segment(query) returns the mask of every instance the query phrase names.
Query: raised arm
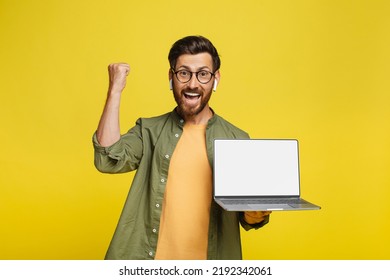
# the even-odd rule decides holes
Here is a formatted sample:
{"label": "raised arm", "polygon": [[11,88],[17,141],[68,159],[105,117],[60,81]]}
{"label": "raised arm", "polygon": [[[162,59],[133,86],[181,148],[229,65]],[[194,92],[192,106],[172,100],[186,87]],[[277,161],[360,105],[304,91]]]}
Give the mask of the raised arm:
{"label": "raised arm", "polygon": [[116,142],[120,139],[120,129],[119,116],[121,96],[126,84],[127,77],[130,71],[130,66],[125,63],[116,63],[108,65],[109,79],[109,85],[106,102],[104,108],[102,115],[100,119],[96,135],[98,141],[101,146],[106,147],[110,146]]}

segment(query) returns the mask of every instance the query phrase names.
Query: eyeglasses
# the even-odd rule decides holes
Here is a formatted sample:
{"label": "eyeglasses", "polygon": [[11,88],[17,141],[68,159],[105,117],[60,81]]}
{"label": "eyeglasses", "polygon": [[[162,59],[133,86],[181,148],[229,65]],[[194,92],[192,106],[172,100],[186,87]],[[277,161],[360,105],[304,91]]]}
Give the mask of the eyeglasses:
{"label": "eyeglasses", "polygon": [[180,70],[176,71],[173,69],[171,69],[172,71],[176,76],[179,82],[184,83],[186,83],[190,81],[194,73],[197,79],[200,83],[205,84],[209,82],[215,74],[211,72],[204,70],[199,71],[197,72],[193,72],[186,70]]}

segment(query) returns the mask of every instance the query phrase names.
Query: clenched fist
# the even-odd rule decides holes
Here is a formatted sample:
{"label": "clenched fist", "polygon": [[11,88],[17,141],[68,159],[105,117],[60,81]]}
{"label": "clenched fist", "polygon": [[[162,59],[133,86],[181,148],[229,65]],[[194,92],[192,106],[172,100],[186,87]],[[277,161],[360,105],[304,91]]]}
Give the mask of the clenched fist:
{"label": "clenched fist", "polygon": [[122,92],[126,85],[126,80],[128,75],[130,71],[130,67],[128,64],[124,63],[113,63],[108,66],[109,78],[109,93],[118,93],[120,94]]}
{"label": "clenched fist", "polygon": [[245,211],[244,213],[244,217],[245,221],[249,224],[256,224],[262,222],[265,218],[266,216],[271,214],[273,212],[271,211]]}

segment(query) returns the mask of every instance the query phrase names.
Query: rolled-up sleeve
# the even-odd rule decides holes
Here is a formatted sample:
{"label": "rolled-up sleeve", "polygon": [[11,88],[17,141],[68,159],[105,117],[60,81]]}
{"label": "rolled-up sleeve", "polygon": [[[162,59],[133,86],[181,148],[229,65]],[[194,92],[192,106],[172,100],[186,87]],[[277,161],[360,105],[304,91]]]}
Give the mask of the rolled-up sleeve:
{"label": "rolled-up sleeve", "polygon": [[137,122],[137,125],[131,129],[125,134],[123,134],[117,142],[110,146],[106,147],[102,147],[97,140],[96,131],[93,135],[92,141],[94,148],[94,164],[98,171],[105,173],[122,173],[132,171],[137,169],[142,158],[143,148],[141,130],[139,122]]}

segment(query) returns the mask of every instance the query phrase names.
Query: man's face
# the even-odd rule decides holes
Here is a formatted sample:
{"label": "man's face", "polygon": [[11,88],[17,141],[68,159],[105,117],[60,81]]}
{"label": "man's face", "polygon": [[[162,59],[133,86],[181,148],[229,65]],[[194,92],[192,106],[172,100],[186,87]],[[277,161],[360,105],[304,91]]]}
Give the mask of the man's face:
{"label": "man's face", "polygon": [[[172,81],[173,86],[172,88],[175,100],[178,105],[179,114],[186,119],[192,118],[201,113],[209,110],[208,103],[211,96],[214,82],[215,79],[219,80],[219,72],[218,70],[208,83],[203,84],[198,81],[195,73],[193,73],[191,79],[185,83],[180,82],[171,70],[169,76]],[[200,53],[195,55],[185,54],[178,57],[174,71],[183,70],[187,70],[193,72],[197,72],[203,70],[213,72],[213,64],[211,55],[207,53]]]}

